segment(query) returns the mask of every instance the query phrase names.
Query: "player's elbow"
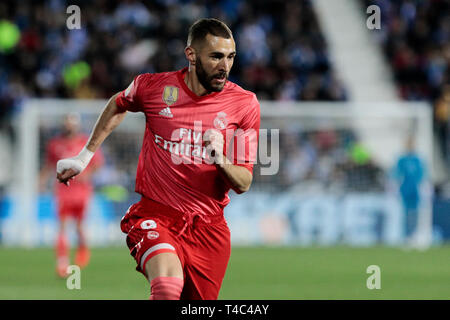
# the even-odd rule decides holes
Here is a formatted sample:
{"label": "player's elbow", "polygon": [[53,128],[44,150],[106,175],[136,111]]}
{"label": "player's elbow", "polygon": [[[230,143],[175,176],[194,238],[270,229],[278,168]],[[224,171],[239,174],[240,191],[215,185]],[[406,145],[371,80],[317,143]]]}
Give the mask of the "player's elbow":
{"label": "player's elbow", "polygon": [[240,188],[238,193],[241,194],[247,192],[250,188],[250,186],[244,186],[246,187],[242,187]]}
{"label": "player's elbow", "polygon": [[250,181],[250,183],[241,185],[234,188],[234,190],[237,194],[241,194],[246,192],[250,189],[251,183]]}
{"label": "player's elbow", "polygon": [[235,166],[232,168],[236,169],[237,174],[236,175],[233,179],[230,179],[231,184],[231,188],[238,194],[241,194],[246,192],[249,190],[252,183],[253,177],[251,173],[245,168],[239,166]]}

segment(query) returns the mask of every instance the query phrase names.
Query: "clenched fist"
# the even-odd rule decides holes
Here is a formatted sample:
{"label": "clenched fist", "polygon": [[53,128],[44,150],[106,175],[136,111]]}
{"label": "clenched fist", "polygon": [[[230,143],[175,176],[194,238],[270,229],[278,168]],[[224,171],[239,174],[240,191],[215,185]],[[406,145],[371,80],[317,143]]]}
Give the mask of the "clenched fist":
{"label": "clenched fist", "polygon": [[204,137],[205,144],[207,152],[210,156],[211,160],[213,160],[213,163],[219,164],[223,164],[224,160],[223,152],[224,146],[224,138],[221,132],[214,129],[210,129],[205,132]]}
{"label": "clenched fist", "polygon": [[95,152],[92,152],[85,147],[81,151],[77,156],[69,158],[59,160],[57,163],[57,179],[62,183],[69,185],[69,180],[73,179],[77,175],[81,173],[87,166],[92,158]]}

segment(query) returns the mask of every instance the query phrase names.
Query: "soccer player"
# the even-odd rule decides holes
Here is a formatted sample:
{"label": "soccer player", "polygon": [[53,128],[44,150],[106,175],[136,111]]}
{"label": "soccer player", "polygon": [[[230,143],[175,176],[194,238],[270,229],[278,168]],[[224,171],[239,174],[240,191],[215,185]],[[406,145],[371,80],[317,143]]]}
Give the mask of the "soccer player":
{"label": "soccer player", "polygon": [[89,140],[77,157],[58,161],[57,176],[61,183],[67,183],[84,169],[102,142],[123,119],[127,111],[144,113],[146,118],[145,135],[137,169],[136,192],[142,195],[141,200],[130,207],[121,222],[121,230],[127,234],[127,244],[137,263],[136,269],[148,278],[151,288],[150,300],[169,299],[217,299],[230,255],[230,232],[223,215],[223,209],[229,202],[228,191],[232,189],[239,193],[246,192],[251,186],[253,166],[255,160],[260,122],[260,108],[256,95],[227,80],[236,54],[235,43],[230,29],[221,21],[214,19],[200,19],[190,27],[185,52],[189,66],[179,71],[138,75],[127,89],[115,95],[111,98],[97,121]]}
{"label": "soccer player", "polygon": [[[55,246],[56,256],[57,260],[56,267],[57,274],[61,277],[67,276],[66,270],[70,263],[69,254],[69,244],[66,234],[66,228],[69,218],[75,219],[78,239],[78,245],[74,262],[82,268],[88,264],[90,258],[90,254],[83,229],[83,219],[94,188],[91,183],[91,177],[94,171],[98,169],[103,163],[103,154],[99,151],[84,172],[68,187],[61,184],[57,184],[54,191],[57,207],[59,222],[59,229]],[[48,143],[46,149],[46,160],[40,174],[40,189],[44,190],[46,184],[51,173],[55,171],[57,160],[75,155],[86,143],[89,137],[79,132],[80,122],[79,114],[71,113],[64,117],[64,124],[62,134],[51,139]]]}
{"label": "soccer player", "polygon": [[406,243],[409,245],[414,245],[415,237],[417,229],[421,201],[424,194],[423,190],[425,190],[429,187],[425,180],[426,176],[426,167],[424,162],[415,150],[415,145],[414,136],[409,136],[406,145],[406,152],[402,155],[398,159],[394,169],[393,176],[399,185],[399,191],[402,201],[405,219],[404,229],[406,238]]}

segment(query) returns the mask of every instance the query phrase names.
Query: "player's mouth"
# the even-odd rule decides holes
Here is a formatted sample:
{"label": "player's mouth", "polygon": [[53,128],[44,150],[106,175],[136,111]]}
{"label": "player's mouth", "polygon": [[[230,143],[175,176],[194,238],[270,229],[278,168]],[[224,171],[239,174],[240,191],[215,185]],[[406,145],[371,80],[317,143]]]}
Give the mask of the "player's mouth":
{"label": "player's mouth", "polygon": [[225,82],[227,78],[225,74],[221,75],[218,75],[214,77],[214,80],[218,83],[220,84],[225,83]]}

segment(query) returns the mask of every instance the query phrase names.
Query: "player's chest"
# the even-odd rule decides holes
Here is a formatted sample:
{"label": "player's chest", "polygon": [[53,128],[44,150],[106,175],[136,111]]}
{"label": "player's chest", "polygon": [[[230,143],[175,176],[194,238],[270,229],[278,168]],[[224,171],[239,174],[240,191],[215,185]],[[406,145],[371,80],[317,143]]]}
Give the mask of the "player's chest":
{"label": "player's chest", "polygon": [[186,96],[179,90],[175,89],[171,91],[167,88],[166,90],[146,101],[145,106],[145,113],[148,124],[153,132],[170,139],[175,134],[182,132],[186,134],[197,132],[204,132],[210,129],[215,129],[224,132],[227,130],[236,130],[240,121],[240,116],[239,107],[234,103],[217,99],[208,99],[205,101],[195,101]]}

